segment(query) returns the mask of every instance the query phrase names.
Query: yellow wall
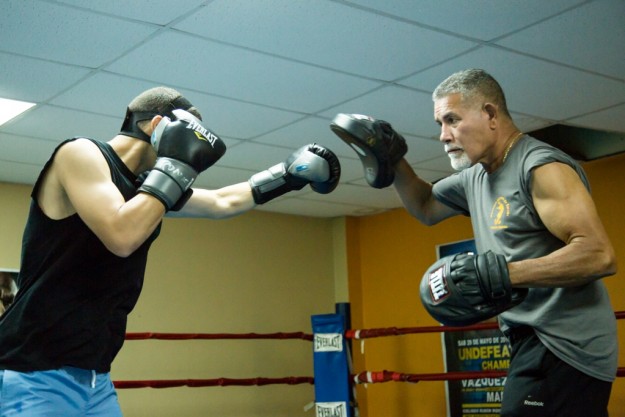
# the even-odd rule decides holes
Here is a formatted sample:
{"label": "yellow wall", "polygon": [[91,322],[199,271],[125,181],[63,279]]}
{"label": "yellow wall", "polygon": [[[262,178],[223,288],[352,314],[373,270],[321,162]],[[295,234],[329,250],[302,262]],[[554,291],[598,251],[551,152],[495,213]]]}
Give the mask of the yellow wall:
{"label": "yellow wall", "polygon": [[0,269],[12,269],[16,270],[19,268],[22,236],[29,208],[31,187],[21,185],[9,184],[0,182],[0,225]]}
{"label": "yellow wall", "polygon": [[[401,208],[375,216],[346,219],[349,262],[349,286],[352,309],[353,328],[405,327],[437,325],[420,304],[418,287],[422,274],[436,259],[435,247],[439,244],[472,238],[471,226],[468,218],[453,218],[433,227],[422,226]],[[620,193],[625,183],[625,154],[585,164],[590,179],[596,204],[616,251],[620,267],[618,274],[605,280],[610,293],[615,311],[625,311],[625,241],[622,237],[625,226],[625,197]],[[360,341],[354,345],[355,371],[378,371],[384,369],[410,373],[432,373],[444,372],[440,334],[424,334],[374,339],[365,341],[364,355],[360,354]],[[417,384],[397,383],[370,384],[367,388],[358,386],[358,398],[362,417],[401,417],[444,416],[446,412],[444,382],[421,382]],[[625,417],[625,378],[618,378],[614,385],[610,405],[610,416]],[[619,338],[621,346],[625,346],[625,320],[619,320]],[[625,367],[625,353],[621,347],[619,362],[620,366]]]}
{"label": "yellow wall", "polygon": [[[150,252],[143,293],[129,320],[128,332],[182,332],[186,333],[311,332],[310,315],[334,312],[335,291],[347,286],[345,277],[335,280],[335,274],[341,274],[344,254],[334,247],[343,241],[344,230],[341,219],[331,220],[274,214],[255,211],[229,220],[165,219],[161,235]],[[189,379],[313,376],[311,342],[299,340],[170,341],[128,341],[113,364],[112,377],[116,380]],[[306,385],[273,385],[257,387],[224,387],[149,389],[119,389],[118,393],[125,417],[183,416],[188,417],[211,415],[265,417],[310,416],[303,407],[314,400],[314,386]],[[19,269],[21,237],[26,219],[31,187],[0,183],[0,228],[3,237],[0,241],[0,269]],[[335,266],[334,251],[338,253],[339,262]],[[344,282],[335,289],[335,282]]]}

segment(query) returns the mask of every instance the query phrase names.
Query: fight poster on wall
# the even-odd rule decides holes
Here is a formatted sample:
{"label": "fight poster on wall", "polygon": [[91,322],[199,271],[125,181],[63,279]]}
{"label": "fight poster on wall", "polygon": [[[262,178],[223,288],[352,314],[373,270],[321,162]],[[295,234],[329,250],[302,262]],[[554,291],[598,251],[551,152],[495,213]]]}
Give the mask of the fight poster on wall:
{"label": "fight poster on wall", "polygon": [[[498,329],[488,329],[486,330],[475,330],[446,332],[442,333],[442,341],[446,372],[477,371],[500,371],[508,369],[510,358],[510,351],[506,339]],[[505,377],[499,378],[484,378],[454,381],[446,382],[448,417],[499,417]],[[439,258],[461,252],[477,252],[473,239],[437,246],[437,254]]]}

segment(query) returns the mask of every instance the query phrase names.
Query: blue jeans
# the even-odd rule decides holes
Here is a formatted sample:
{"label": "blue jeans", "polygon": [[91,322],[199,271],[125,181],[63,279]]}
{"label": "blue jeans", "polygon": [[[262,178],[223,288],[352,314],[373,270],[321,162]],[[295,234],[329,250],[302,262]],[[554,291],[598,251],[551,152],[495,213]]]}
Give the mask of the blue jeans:
{"label": "blue jeans", "polygon": [[122,415],[113,384],[108,373],[97,374],[93,371],[70,367],[64,367],[57,370],[29,372],[17,372],[8,370],[0,371],[0,417],[93,417],[97,416],[118,417]]}

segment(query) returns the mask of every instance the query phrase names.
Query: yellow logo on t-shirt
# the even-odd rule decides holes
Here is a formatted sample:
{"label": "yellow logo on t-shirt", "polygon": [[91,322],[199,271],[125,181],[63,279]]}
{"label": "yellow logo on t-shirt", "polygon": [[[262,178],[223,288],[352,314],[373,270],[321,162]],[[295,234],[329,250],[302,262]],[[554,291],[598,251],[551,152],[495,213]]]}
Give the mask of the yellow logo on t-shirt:
{"label": "yellow logo on t-shirt", "polygon": [[508,227],[505,223],[505,218],[509,217],[510,211],[510,206],[507,200],[503,197],[496,198],[496,200],[491,210],[490,217],[493,222],[490,228],[494,230],[500,229],[504,229]]}

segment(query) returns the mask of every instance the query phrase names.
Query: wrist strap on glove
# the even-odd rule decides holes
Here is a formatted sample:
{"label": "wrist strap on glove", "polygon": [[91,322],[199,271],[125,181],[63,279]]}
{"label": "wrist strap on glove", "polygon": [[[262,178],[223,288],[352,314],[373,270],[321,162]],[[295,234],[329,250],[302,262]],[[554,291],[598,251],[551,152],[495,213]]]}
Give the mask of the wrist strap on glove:
{"label": "wrist strap on glove", "polygon": [[[197,176],[197,172],[190,166],[180,161],[168,158],[158,158],[154,167],[147,176],[137,191],[145,192],[157,198],[165,207],[167,211],[177,208],[179,210],[188,200],[192,193],[191,186]],[[177,203],[182,201],[182,205]],[[183,201],[180,198],[185,197]]]}
{"label": "wrist strap on glove", "polygon": [[265,170],[253,175],[248,181],[251,187],[254,200],[256,204],[263,204],[292,190],[299,190],[303,188],[307,182],[302,180],[300,185],[296,180],[291,178],[287,183],[287,173],[285,163],[279,163]]}

